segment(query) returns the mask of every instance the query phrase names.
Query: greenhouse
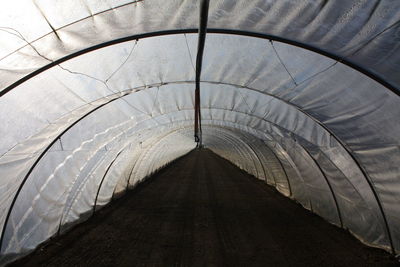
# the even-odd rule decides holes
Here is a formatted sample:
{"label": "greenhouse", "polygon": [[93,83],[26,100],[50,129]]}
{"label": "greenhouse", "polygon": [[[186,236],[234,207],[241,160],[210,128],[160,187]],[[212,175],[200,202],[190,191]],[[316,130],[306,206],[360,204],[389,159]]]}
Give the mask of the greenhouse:
{"label": "greenhouse", "polygon": [[26,255],[51,238],[64,233],[168,164],[192,151],[206,148],[271,186],[282,194],[331,223],[348,231],[365,245],[380,248],[396,256],[400,252],[400,1],[382,0],[349,1],[345,0],[254,0],[167,1],[153,0],[132,1],[116,0],[97,1],[91,0],[56,1],[42,0],[4,1],[0,14],[0,210],[0,266]]}

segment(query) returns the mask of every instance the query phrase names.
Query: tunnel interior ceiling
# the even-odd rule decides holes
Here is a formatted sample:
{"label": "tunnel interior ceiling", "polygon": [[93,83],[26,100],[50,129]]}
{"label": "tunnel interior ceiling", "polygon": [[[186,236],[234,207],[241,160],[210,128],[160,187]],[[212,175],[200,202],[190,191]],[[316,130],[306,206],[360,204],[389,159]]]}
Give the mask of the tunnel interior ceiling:
{"label": "tunnel interior ceiling", "polygon": [[[1,88],[5,88],[41,68],[79,51],[117,39],[123,40],[129,36],[144,35],[157,32],[186,31],[197,32],[199,8],[197,1],[185,1],[175,0],[166,2],[158,0],[132,1],[99,1],[60,2],[56,5],[51,5],[46,1],[7,1],[0,14],[0,36],[2,40],[0,50]],[[393,1],[360,1],[355,3],[350,1],[304,1],[299,3],[288,0],[280,1],[255,0],[250,6],[247,1],[215,0],[210,2],[208,25],[208,29],[233,30],[275,36],[319,49],[360,66],[380,77],[395,89],[400,89],[400,77],[392,70],[399,69],[399,13],[400,3]]]}
{"label": "tunnel interior ceiling", "polygon": [[[9,244],[2,250],[18,252],[22,248],[29,249],[54,234],[60,226],[47,218],[48,214],[56,215],[64,209],[71,210],[71,214],[63,215],[62,223],[69,224],[79,221],[80,216],[91,209],[99,180],[109,164],[122,149],[104,143],[127,140],[126,135],[132,135],[137,144],[149,137],[147,143],[152,144],[159,138],[153,131],[143,135],[142,130],[157,126],[159,133],[164,131],[159,125],[176,125],[185,122],[191,125],[193,120],[193,105],[187,105],[188,100],[193,98],[192,83],[181,83],[149,88],[123,97],[99,109],[77,123],[56,142],[32,173],[24,186],[16,203],[6,229],[5,244]],[[262,103],[269,103],[268,107],[271,111],[259,111],[263,114],[271,114],[282,113],[281,108],[283,104],[274,104],[273,101],[280,101],[268,95],[250,90],[240,92],[237,86],[206,83],[202,90],[203,105],[202,110],[203,122],[224,127],[234,127],[238,133],[230,134],[230,138],[221,138],[222,134],[205,127],[205,144],[219,154],[226,157],[226,153],[240,155],[237,159],[229,159],[237,164],[239,162],[246,165],[239,166],[259,178],[263,177],[255,156],[249,150],[249,145],[257,150],[259,146],[250,144],[262,140],[274,143],[279,142],[281,151],[274,145],[275,150],[285,155],[279,159],[286,162],[283,165],[291,169],[286,171],[291,184],[292,197],[302,204],[335,224],[340,224],[337,218],[332,218],[330,214],[335,214],[336,210],[325,181],[318,179],[318,173],[315,168],[310,172],[309,163],[304,161],[305,154],[297,148],[281,148],[295,136],[300,143],[311,143],[329,158],[336,171],[343,173],[341,181],[337,181],[336,192],[344,219],[344,225],[369,243],[387,245],[381,218],[375,218],[378,208],[361,173],[357,174],[357,166],[353,163],[345,150],[316,122],[292,106],[286,104],[286,114],[282,118],[249,112],[248,105],[252,105],[256,111],[262,108]],[[74,196],[60,195],[60,205],[50,205],[48,196],[53,196],[50,200],[54,200],[56,187],[62,190],[64,184],[71,186],[68,190]],[[73,208],[63,204],[64,199],[74,199],[75,194],[82,198]],[[135,173],[148,170],[136,162],[133,176],[140,177],[146,176]],[[104,183],[111,193],[116,184],[106,179]],[[76,179],[85,181],[96,180],[82,184],[72,182],[65,183],[66,179]],[[110,199],[110,195],[103,196],[103,192],[98,199],[104,203]],[[291,128],[290,117],[297,121],[297,127]],[[251,132],[255,137],[251,138],[239,132]],[[34,198],[43,203],[32,206]],[[43,216],[46,222],[53,222],[52,227],[43,223]],[[224,145],[225,155],[217,149]],[[307,131],[302,130],[301,124],[308,125]],[[353,217],[355,208],[361,217]],[[364,234],[372,228],[380,231],[371,231],[368,236]],[[257,99],[259,104],[252,104],[251,98]],[[237,153],[228,153],[231,148],[237,149]],[[356,192],[363,184],[366,189]],[[340,154],[344,160],[342,164],[338,159]],[[231,103],[239,103],[232,110]],[[62,208],[61,210],[51,210],[55,206]],[[17,236],[21,236],[21,240],[11,240]],[[176,102],[165,103],[166,98]],[[60,223],[59,218],[55,215],[55,222]],[[35,191],[31,189],[40,187],[41,191]],[[318,209],[318,205],[330,207]],[[179,100],[186,95],[187,101]],[[267,153],[258,150],[258,155]],[[32,225],[32,221],[41,222]],[[272,164],[262,164],[268,167]],[[364,218],[360,223],[358,218]],[[40,231],[35,226],[45,230]],[[347,175],[352,174],[351,180]],[[30,234],[38,235],[33,238]],[[247,141],[237,142],[242,139]],[[375,207],[375,212],[370,211]]]}
{"label": "tunnel interior ceiling", "polygon": [[[44,1],[26,1],[24,8],[18,7],[19,1],[7,2],[0,12],[0,121],[0,197],[1,261],[6,262],[33,249],[49,238],[88,218],[92,213],[170,162],[194,149],[193,132],[195,66],[197,49],[198,5],[195,1],[118,1],[102,2],[84,1],[49,5]],[[210,1],[208,30],[204,51],[201,81],[201,113],[205,146],[332,223],[348,230],[364,243],[400,253],[400,166],[400,98],[399,57],[400,3],[364,1],[305,1],[295,5],[290,1],[230,1]]]}

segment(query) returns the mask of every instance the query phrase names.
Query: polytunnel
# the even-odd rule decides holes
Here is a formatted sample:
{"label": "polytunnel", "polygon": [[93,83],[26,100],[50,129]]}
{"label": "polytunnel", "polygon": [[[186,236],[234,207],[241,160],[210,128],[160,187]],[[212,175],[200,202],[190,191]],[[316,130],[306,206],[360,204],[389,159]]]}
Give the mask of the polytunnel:
{"label": "polytunnel", "polygon": [[1,258],[3,264],[30,252],[43,242],[87,218],[99,208],[170,162],[194,149],[193,124],[197,124],[202,144],[247,172],[273,186],[284,195],[298,202],[331,223],[348,230],[365,244],[383,249],[395,254],[400,254],[400,74],[400,2],[388,0],[333,1],[319,0],[244,1],[214,0],[207,1],[113,0],[102,1],[82,0],[67,1],[21,0],[3,2],[0,11],[0,115],[2,123],[0,129],[0,198]]}

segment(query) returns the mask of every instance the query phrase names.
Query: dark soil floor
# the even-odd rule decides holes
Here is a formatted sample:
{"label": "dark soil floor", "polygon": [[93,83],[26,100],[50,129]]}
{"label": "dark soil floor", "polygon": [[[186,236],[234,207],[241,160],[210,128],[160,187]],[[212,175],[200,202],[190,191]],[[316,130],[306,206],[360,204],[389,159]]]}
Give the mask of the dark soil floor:
{"label": "dark soil floor", "polygon": [[158,173],[145,183],[96,213],[90,220],[76,227],[66,234],[53,240],[29,256],[15,263],[14,266],[259,266],[397,266],[395,259],[386,252],[364,246],[347,232],[328,223],[321,218],[309,212],[264,183],[245,173],[227,161],[207,150],[195,150]]}

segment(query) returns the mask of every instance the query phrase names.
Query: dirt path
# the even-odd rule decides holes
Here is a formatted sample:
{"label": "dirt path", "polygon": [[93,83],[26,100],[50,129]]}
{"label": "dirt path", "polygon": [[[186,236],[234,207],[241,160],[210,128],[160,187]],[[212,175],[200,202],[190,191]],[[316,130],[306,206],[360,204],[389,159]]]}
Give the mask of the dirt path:
{"label": "dirt path", "polygon": [[281,195],[275,190],[243,172],[230,163],[207,150],[192,152],[160,172],[152,179],[100,211],[88,221],[80,225],[65,235],[57,238],[30,256],[17,262],[15,266],[191,266],[376,266],[397,266],[393,258],[385,252],[364,246],[349,234],[305,210],[297,204]]}

